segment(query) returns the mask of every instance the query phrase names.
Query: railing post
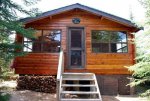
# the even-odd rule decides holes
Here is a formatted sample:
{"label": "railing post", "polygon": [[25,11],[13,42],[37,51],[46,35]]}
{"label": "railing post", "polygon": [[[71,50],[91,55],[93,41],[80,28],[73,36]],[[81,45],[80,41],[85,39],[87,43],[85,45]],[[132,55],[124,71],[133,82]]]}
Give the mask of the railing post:
{"label": "railing post", "polygon": [[57,101],[60,101],[59,90],[59,85],[60,87],[59,82],[61,82],[57,80],[56,84],[57,82],[56,86],[57,85],[56,89],[56,93]]}
{"label": "railing post", "polygon": [[61,83],[61,77],[64,71],[64,56],[63,49],[60,51],[59,60],[57,74],[57,91],[56,89],[57,93],[57,101],[60,101],[60,97]]}

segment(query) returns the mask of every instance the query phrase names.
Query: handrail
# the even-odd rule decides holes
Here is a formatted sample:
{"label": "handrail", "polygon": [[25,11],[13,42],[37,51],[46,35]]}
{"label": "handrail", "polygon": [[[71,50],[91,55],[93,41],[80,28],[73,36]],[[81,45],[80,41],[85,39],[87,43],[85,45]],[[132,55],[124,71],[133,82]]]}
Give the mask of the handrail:
{"label": "handrail", "polygon": [[60,53],[58,66],[57,75],[57,100],[60,101],[60,93],[61,87],[60,89],[61,84],[60,80],[61,80],[62,75],[64,71],[64,53],[62,49],[60,52]]}
{"label": "handrail", "polygon": [[60,53],[58,66],[57,75],[57,80],[60,80],[61,76],[61,75],[64,71],[64,54],[62,49],[60,52]]}

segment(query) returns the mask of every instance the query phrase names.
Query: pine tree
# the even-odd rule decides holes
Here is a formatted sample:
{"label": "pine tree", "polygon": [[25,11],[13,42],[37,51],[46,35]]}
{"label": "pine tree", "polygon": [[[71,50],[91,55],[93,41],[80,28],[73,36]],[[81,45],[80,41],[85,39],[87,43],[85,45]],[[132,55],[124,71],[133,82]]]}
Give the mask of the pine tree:
{"label": "pine tree", "polygon": [[133,82],[130,84],[133,86],[139,86],[143,88],[143,92],[142,92],[141,96],[146,97],[148,97],[150,100],[150,27],[149,29],[150,25],[150,0],[141,0],[140,2],[143,4],[146,9],[147,20],[145,26],[147,27],[145,31],[136,36],[135,41],[137,48],[136,46],[137,50],[137,59],[136,57],[137,63],[129,68],[130,71],[133,71]]}
{"label": "pine tree", "polygon": [[[19,21],[20,17],[16,14],[19,12],[28,16],[35,16],[32,14],[35,14],[33,9],[31,10],[27,10],[20,5],[16,3],[11,0],[0,0],[0,72],[1,72],[3,71],[5,67],[9,67],[9,64],[11,60],[12,59],[16,56],[22,55],[24,53],[22,52],[16,52],[17,49],[21,49],[22,47],[22,45],[15,43],[14,43],[10,37],[13,34],[17,32],[19,34],[25,37],[32,38],[34,33],[34,30],[31,28],[25,29],[23,24]],[[24,6],[29,6],[35,4],[37,0],[22,0]],[[1,75],[2,73],[0,73]]]}

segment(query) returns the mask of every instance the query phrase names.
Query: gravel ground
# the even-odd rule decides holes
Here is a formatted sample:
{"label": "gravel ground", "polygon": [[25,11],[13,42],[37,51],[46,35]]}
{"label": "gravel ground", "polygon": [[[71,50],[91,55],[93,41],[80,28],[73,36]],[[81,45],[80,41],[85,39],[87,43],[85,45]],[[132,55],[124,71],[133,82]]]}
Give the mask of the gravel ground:
{"label": "gravel ground", "polygon": [[[19,91],[14,90],[14,89],[16,86],[16,82],[14,81],[8,81],[0,83],[0,92],[9,93],[11,96],[9,101],[56,101],[56,94],[43,93],[31,91],[27,90]],[[129,96],[131,95],[126,96],[122,96],[118,95],[120,96],[102,96],[103,101],[146,101],[146,99],[139,98],[136,96]],[[7,87],[9,89],[6,89]],[[5,89],[3,89],[4,87]],[[0,100],[1,101],[1,98]]]}

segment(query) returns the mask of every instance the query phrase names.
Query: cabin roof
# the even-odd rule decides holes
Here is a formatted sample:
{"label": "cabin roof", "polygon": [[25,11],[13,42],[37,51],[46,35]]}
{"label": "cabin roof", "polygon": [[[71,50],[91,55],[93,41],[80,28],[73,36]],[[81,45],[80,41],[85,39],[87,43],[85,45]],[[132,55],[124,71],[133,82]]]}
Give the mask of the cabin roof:
{"label": "cabin roof", "polygon": [[45,18],[49,16],[51,16],[62,13],[68,11],[75,9],[80,9],[91,13],[98,16],[107,18],[111,20],[122,24],[127,26],[135,28],[135,31],[138,31],[142,28],[138,28],[135,24],[136,23],[133,23],[129,20],[113,15],[99,10],[83,5],[82,5],[78,3],[74,4],[67,6],[56,9],[42,13],[41,15],[34,17],[29,17],[21,19],[19,20],[25,24],[29,23]]}

